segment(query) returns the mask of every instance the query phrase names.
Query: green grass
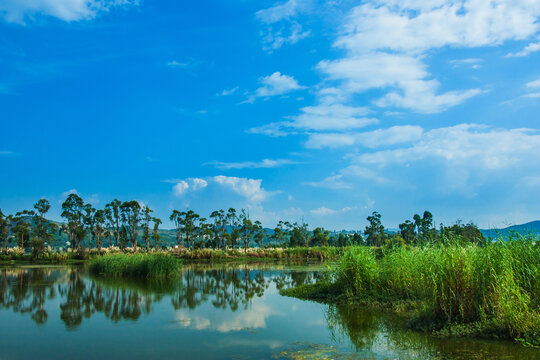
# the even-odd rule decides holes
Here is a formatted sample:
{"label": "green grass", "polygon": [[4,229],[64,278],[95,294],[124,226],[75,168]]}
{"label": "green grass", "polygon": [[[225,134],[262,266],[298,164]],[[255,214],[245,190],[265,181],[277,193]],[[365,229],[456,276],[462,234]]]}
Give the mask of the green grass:
{"label": "green grass", "polygon": [[177,274],[182,263],[174,256],[167,254],[113,254],[95,258],[90,260],[88,266],[90,273],[97,274],[113,277],[126,277],[143,278],[165,276],[169,276]]}
{"label": "green grass", "polygon": [[531,239],[521,239],[506,242],[502,241],[483,245],[460,245],[456,239],[447,239],[446,245],[417,247],[403,247],[384,251],[381,257],[368,247],[354,247],[349,249],[336,264],[326,282],[287,290],[282,294],[307,299],[381,304],[403,304],[404,300],[416,305],[410,315],[409,326],[443,335],[472,336],[484,336],[498,338],[518,339],[527,344],[540,346],[540,246]]}

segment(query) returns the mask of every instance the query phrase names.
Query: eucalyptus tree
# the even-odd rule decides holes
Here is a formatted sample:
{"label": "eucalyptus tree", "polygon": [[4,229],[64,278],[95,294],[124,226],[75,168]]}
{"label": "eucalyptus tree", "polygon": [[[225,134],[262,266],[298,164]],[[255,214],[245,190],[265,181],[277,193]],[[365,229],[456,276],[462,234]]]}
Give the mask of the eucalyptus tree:
{"label": "eucalyptus tree", "polygon": [[192,244],[195,232],[197,227],[196,223],[200,217],[200,215],[196,213],[192,210],[188,210],[187,212],[182,212],[181,214],[183,229],[186,236],[186,246],[189,248],[193,248]]}
{"label": "eucalyptus tree", "polygon": [[83,240],[86,234],[86,230],[84,226],[84,216],[85,206],[81,197],[76,194],[69,194],[65,201],[62,204],[62,211],[61,215],[66,221],[62,228],[62,229],[68,236],[72,249],[79,249],[81,241]]}
{"label": "eucalyptus tree", "polygon": [[236,211],[234,208],[229,208],[226,217],[228,224],[230,228],[230,239],[233,250],[234,249],[237,241],[240,237],[239,220],[239,216],[237,216]]}
{"label": "eucalyptus tree", "polygon": [[219,210],[217,211],[213,211],[210,216],[213,220],[213,230],[215,238],[220,246],[225,249],[225,243],[226,221],[226,216],[224,210]]}
{"label": "eucalyptus tree", "polygon": [[25,240],[27,245],[30,242],[31,226],[27,219],[30,212],[26,210],[21,212],[17,212],[13,218],[14,224],[15,224],[12,230],[15,236],[18,246],[24,250],[25,246]]}
{"label": "eucalyptus tree", "polygon": [[258,245],[260,250],[261,248],[262,250],[263,242],[264,240],[267,235],[266,229],[264,229],[260,221],[256,220],[253,225],[254,240]]}
{"label": "eucalyptus tree", "polygon": [[157,218],[158,217],[153,217],[152,220],[154,224],[153,228],[153,232],[152,237],[154,241],[154,245],[155,249],[158,249],[158,245],[160,241],[159,226],[162,222],[161,219]]}
{"label": "eucalyptus tree", "polygon": [[123,222],[133,250],[137,250],[137,242],[138,230],[139,224],[141,220],[141,207],[138,201],[134,200],[123,202],[120,206],[121,218]]}
{"label": "eucalyptus tree", "polygon": [[199,225],[197,228],[197,237],[201,248],[205,246],[205,243],[207,239],[211,238],[212,234],[212,232],[211,225],[207,223],[207,218],[203,218],[205,217],[199,219]]}
{"label": "eucalyptus tree", "polygon": [[55,234],[59,227],[54,223],[46,220],[45,216],[50,209],[50,204],[48,200],[44,199],[39,199],[34,206],[34,213],[35,233],[38,238],[45,242],[50,243],[55,240]]}
{"label": "eucalyptus tree", "polygon": [[242,210],[242,212],[240,216],[241,224],[240,231],[242,240],[243,240],[244,249],[247,251],[253,232],[253,224],[251,220],[249,219],[244,210]]}
{"label": "eucalyptus tree", "polygon": [[182,222],[183,218],[181,212],[177,210],[173,210],[171,215],[169,219],[174,223],[176,230],[176,235],[177,243],[178,247],[182,247]]}
{"label": "eucalyptus tree", "polygon": [[107,234],[106,223],[106,217],[105,210],[101,209],[96,211],[92,214],[91,223],[91,232],[96,244],[98,251],[101,252],[103,243],[103,237]]}
{"label": "eucalyptus tree", "polygon": [[149,215],[154,211],[147,206],[145,206],[142,211],[143,213],[143,239],[145,243],[146,247],[146,251],[149,251],[150,245],[150,222],[152,221],[152,217]]}
{"label": "eucalyptus tree", "polygon": [[107,222],[107,226],[110,230],[115,240],[115,246],[118,246],[120,235],[120,221],[121,223],[120,210],[121,202],[117,199],[115,199],[109,203],[105,207],[105,215]]}
{"label": "eucalyptus tree", "polygon": [[12,223],[13,219],[12,215],[4,215],[0,208],[0,240],[3,246],[3,247],[4,252],[7,252],[8,248],[8,241]]}

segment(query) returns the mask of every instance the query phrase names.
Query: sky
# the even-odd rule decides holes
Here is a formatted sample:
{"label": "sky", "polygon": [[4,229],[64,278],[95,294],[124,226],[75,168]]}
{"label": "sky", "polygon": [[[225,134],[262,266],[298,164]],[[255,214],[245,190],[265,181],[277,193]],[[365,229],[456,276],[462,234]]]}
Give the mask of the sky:
{"label": "sky", "polygon": [[363,229],[371,211],[381,212],[383,225],[393,228],[416,213],[431,210],[436,224],[472,221],[484,229],[540,220],[540,0],[376,0],[370,1],[268,0],[177,1],[120,0],[0,0],[0,207],[5,214],[27,209],[43,196],[52,203],[50,218],[60,220],[60,205],[68,194],[75,192],[99,209],[113,199],[136,200],[151,207],[168,228],[171,209],[191,209],[208,216],[213,209],[243,208],[270,228],[280,219],[331,229]]}

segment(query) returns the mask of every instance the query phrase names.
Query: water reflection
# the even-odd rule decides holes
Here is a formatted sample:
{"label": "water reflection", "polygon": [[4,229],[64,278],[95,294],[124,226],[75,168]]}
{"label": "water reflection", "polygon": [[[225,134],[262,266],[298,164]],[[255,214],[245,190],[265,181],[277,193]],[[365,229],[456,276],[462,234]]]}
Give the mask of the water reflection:
{"label": "water reflection", "polygon": [[[53,323],[57,323],[62,331],[36,345],[36,349],[51,344],[64,346],[62,332],[70,331],[70,342],[74,347],[72,353],[64,349],[67,359],[89,343],[86,337],[96,333],[100,342],[95,349],[111,353],[118,351],[123,357],[129,352],[131,358],[148,358],[147,343],[134,341],[129,337],[136,334],[142,338],[153,338],[152,357],[170,358],[181,346],[189,358],[205,359],[242,357],[249,358],[315,359],[328,357],[339,359],[538,359],[538,349],[527,349],[505,342],[438,339],[403,329],[402,321],[389,314],[355,306],[317,304],[279,296],[279,289],[317,281],[324,272],[271,265],[221,265],[217,266],[186,266],[178,278],[144,281],[107,279],[88,276],[82,268],[66,267],[0,268],[0,322],[17,313],[29,320],[13,323],[9,330],[0,331],[0,358],[11,349],[11,358],[36,358],[31,347],[8,347],[12,342],[32,331],[39,337],[45,337],[46,329],[54,329]],[[131,330],[117,331],[116,325],[129,325]],[[89,353],[83,358],[100,358]],[[30,330],[25,324],[34,322]]]}
{"label": "water reflection", "polygon": [[80,269],[75,267],[62,269],[46,268],[13,268],[0,270],[0,310],[8,309],[21,314],[31,313],[32,320],[39,325],[46,323],[48,316],[45,306],[46,301],[59,298],[60,318],[69,330],[77,329],[84,319],[89,319],[94,313],[100,313],[113,322],[125,320],[138,320],[142,314],[150,314],[154,304],[162,301],[165,296],[169,297],[174,310],[194,309],[207,302],[214,307],[234,312],[240,309],[247,310],[254,297],[262,297],[272,282],[281,288],[314,281],[320,275],[316,272],[274,271],[269,274],[263,268],[238,265],[231,267],[206,268],[196,267],[186,267],[178,279],[140,280],[126,279],[118,280],[93,277],[89,277]]}

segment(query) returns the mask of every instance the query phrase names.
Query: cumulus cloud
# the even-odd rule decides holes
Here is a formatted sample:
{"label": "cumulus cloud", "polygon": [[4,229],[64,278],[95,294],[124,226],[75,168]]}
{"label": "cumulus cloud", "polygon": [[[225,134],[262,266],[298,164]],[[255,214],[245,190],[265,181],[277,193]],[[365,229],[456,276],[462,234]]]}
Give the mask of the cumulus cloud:
{"label": "cumulus cloud", "polygon": [[33,20],[38,16],[50,16],[68,22],[93,19],[101,13],[109,12],[112,8],[139,4],[139,0],[22,0],[4,0],[0,2],[0,17],[3,17],[6,21],[23,24]]}
{"label": "cumulus cloud", "polygon": [[213,181],[220,185],[230,189],[236,193],[244,197],[250,201],[255,203],[259,203],[263,201],[269,197],[272,193],[265,190],[262,186],[262,179],[252,179],[248,178],[232,177],[221,175],[212,178]]}
{"label": "cumulus cloud", "polygon": [[299,84],[297,80],[294,77],[283,74],[279,72],[275,72],[268,76],[261,77],[259,81],[262,86],[255,90],[255,92],[249,96],[245,102],[251,103],[255,101],[256,98],[265,97],[269,97],[279,95],[281,95],[297,90],[305,89],[306,87]]}
{"label": "cumulus cloud", "polygon": [[164,182],[174,183],[173,190],[173,194],[178,197],[180,197],[184,195],[190,191],[197,191],[205,188],[208,186],[208,182],[204,179],[200,178],[189,178],[185,180],[178,179],[174,180],[167,180]]}

